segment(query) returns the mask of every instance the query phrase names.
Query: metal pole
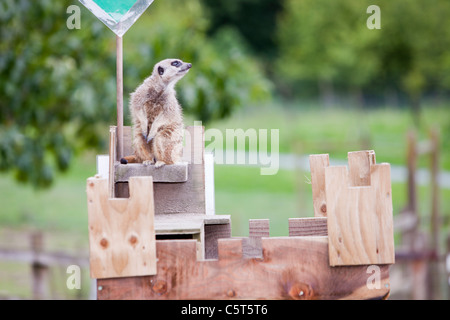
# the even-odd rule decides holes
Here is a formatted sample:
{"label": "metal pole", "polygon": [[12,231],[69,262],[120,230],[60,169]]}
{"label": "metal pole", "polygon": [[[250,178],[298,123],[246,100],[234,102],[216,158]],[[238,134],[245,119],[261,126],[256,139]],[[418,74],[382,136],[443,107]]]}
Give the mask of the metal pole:
{"label": "metal pole", "polygon": [[116,63],[117,75],[116,73],[117,81],[117,159],[114,160],[120,160],[123,156],[123,46],[122,37],[116,36]]}

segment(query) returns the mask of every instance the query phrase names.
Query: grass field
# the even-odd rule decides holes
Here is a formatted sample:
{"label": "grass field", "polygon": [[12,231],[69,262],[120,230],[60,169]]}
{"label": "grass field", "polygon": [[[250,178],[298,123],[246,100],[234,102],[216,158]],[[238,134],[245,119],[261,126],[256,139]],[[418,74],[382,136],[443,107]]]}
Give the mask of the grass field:
{"label": "grass field", "polygon": [[[348,151],[374,148],[378,162],[388,162],[399,165],[405,164],[405,133],[412,125],[412,120],[405,110],[378,109],[361,113],[351,110],[315,110],[297,111],[291,108],[260,107],[240,111],[233,118],[210,124],[206,128],[249,128],[280,129],[280,152],[295,152],[303,154],[320,153],[330,153],[330,157],[344,160]],[[69,172],[59,175],[53,187],[49,190],[39,191],[16,183],[9,174],[0,174],[1,205],[0,210],[0,247],[16,247],[27,239],[11,241],[9,231],[43,230],[49,237],[47,244],[48,250],[86,251],[88,247],[86,192],[86,179],[95,174],[95,153],[90,152],[76,158]],[[312,198],[308,172],[281,170],[274,176],[261,176],[259,168],[227,165],[215,165],[215,196],[217,214],[230,214],[232,218],[232,233],[236,236],[248,236],[248,219],[270,218],[271,236],[288,235],[288,218],[312,216]],[[21,288],[25,280],[16,273],[28,268],[0,264],[0,294],[26,297],[30,290]],[[449,108],[425,109],[419,136],[426,137],[427,128],[435,122],[444,131],[450,118]],[[393,183],[394,215],[406,204],[406,187],[404,183]],[[450,190],[441,190],[441,203],[443,216],[443,230],[448,234],[450,218]],[[424,186],[419,189],[419,204],[425,227],[429,210],[429,188]],[[450,169],[448,142],[443,137],[441,162],[446,170]],[[425,158],[420,166],[428,165]],[[188,117],[185,125],[191,125]]]}

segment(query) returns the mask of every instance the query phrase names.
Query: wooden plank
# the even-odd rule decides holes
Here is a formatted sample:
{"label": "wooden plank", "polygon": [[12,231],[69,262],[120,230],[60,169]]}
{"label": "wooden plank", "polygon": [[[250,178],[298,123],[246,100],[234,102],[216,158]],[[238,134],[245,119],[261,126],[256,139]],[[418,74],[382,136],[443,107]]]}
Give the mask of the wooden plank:
{"label": "wooden plank", "polygon": [[165,239],[176,238],[181,235],[191,235],[193,239],[199,240],[199,257],[208,259],[217,258],[218,254],[217,240],[221,238],[231,238],[231,224],[230,215],[219,215],[209,216],[202,214],[183,213],[179,214],[171,213],[173,214],[160,214],[155,216],[155,230],[157,237],[165,234]]}
{"label": "wooden plank", "polygon": [[211,153],[204,153],[205,170],[205,210],[207,215],[215,215],[215,197],[214,174],[214,155]]}
{"label": "wooden plank", "polygon": [[123,44],[122,37],[116,35],[116,90],[117,112],[116,111],[117,119],[117,159],[114,156],[114,160],[120,160],[124,156],[123,151],[124,151],[123,146]]}
{"label": "wooden plank", "polygon": [[[135,152],[133,150],[132,139],[133,139],[132,132],[132,128],[129,126],[124,126],[123,129],[123,152],[124,156],[131,155]],[[116,160],[120,162],[120,158]]]}
{"label": "wooden plank", "polygon": [[158,271],[154,276],[98,280],[98,299],[225,299],[378,299],[387,297],[389,293],[389,279],[388,266],[374,266],[378,282],[372,286],[371,278],[374,274],[368,266],[334,267],[328,266],[328,237],[284,237],[278,238],[262,239],[263,255],[262,259],[246,259],[242,257],[242,239],[219,239],[219,260],[196,261],[195,242],[190,240],[176,241],[157,241]]}
{"label": "wooden plank", "polygon": [[114,179],[115,175],[115,168],[116,148],[117,130],[116,126],[110,126],[109,147],[109,189],[109,196],[110,198],[114,198],[115,194],[115,183]]}
{"label": "wooden plank", "polygon": [[270,231],[269,232],[270,224],[269,226],[270,222],[269,219],[250,219],[249,222],[249,237],[269,237]]}
{"label": "wooden plank", "polygon": [[370,181],[370,168],[371,164],[370,162],[369,151],[356,151],[354,152],[349,152],[348,154],[349,174],[349,178],[350,186],[370,186],[371,182]]}
{"label": "wooden plank", "polygon": [[329,166],[329,154],[318,154],[316,155],[310,155],[309,159],[310,163],[311,176],[312,192],[313,197],[314,217],[327,217],[327,206],[325,190],[325,168]]}
{"label": "wooden plank", "polygon": [[289,236],[328,236],[327,227],[327,217],[316,217],[314,218],[289,218],[288,222],[289,224]]}
{"label": "wooden plank", "polygon": [[231,223],[223,224],[208,224],[204,223],[205,239],[205,259],[218,259],[218,240],[225,238],[231,238]]}
{"label": "wooden plank", "polygon": [[390,164],[371,165],[371,176],[372,186],[360,187],[349,187],[349,176],[346,167],[326,167],[326,194],[328,210],[328,226],[330,265],[335,266],[373,264],[394,264],[392,208],[392,201],[390,189]]}
{"label": "wooden plank", "polygon": [[166,165],[158,168],[152,165],[144,165],[139,163],[121,164],[117,164],[115,167],[115,182],[127,182],[131,177],[136,176],[152,176],[154,182],[160,182],[175,183],[186,182],[188,178],[188,164],[185,162],[170,165]]}
{"label": "wooden plank", "polygon": [[374,189],[375,197],[375,204],[376,222],[375,226],[377,235],[376,242],[376,249],[378,252],[377,262],[391,264],[395,263],[394,229],[393,216],[391,177],[390,165],[387,163],[382,163],[371,166],[371,177],[372,189]]}
{"label": "wooden plank", "polygon": [[152,193],[152,187],[153,183],[151,177],[132,177],[130,181],[130,199],[111,199],[108,195],[108,180],[99,178],[89,178],[87,182],[88,211],[89,225],[90,262],[91,278],[106,278],[156,274],[156,257],[154,223],[154,209]]}

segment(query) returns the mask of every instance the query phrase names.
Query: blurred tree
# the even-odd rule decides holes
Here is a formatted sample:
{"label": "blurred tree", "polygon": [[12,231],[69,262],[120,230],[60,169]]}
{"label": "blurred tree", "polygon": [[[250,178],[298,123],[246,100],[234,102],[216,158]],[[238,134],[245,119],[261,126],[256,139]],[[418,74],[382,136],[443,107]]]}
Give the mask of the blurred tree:
{"label": "blurred tree", "polygon": [[[67,170],[74,151],[103,145],[107,125],[115,123],[115,35],[76,1],[63,0],[59,1],[3,0],[0,4],[0,119],[0,170],[13,172],[18,180],[30,183],[37,187],[45,187],[51,184],[55,170]],[[271,84],[265,77],[257,61],[249,55],[240,36],[232,30],[223,29],[210,40],[207,36],[208,18],[199,0],[184,1],[156,1],[127,33],[124,38],[125,115],[128,110],[126,102],[129,94],[150,74],[155,63],[166,58],[177,57],[195,64],[189,75],[178,86],[179,97],[186,112],[204,121],[229,115],[233,109],[248,103],[253,103],[270,97]],[[66,13],[67,6],[77,4],[81,9],[81,30],[67,30],[66,21],[70,15]]]}
{"label": "blurred tree", "polygon": [[294,88],[300,81],[316,82],[324,104],[329,105],[334,104],[334,94],[336,86],[358,95],[361,89],[374,75],[379,66],[377,58],[370,45],[377,40],[376,33],[366,27],[366,8],[365,1],[349,0],[338,1],[316,0],[286,0],[283,13],[280,17],[278,31],[279,47],[280,55],[276,63],[279,74],[278,82],[287,85],[294,84]]}
{"label": "blurred tree", "polygon": [[[283,12],[279,17],[278,24],[279,55],[276,64],[279,75],[277,83],[289,87],[295,92],[299,84],[316,82],[325,104],[329,104],[334,92],[338,91],[362,96],[363,92],[391,95],[406,95],[416,116],[420,107],[420,100],[426,92],[449,90],[450,53],[448,49],[450,44],[450,2],[446,0],[420,0],[416,1],[402,0],[391,1],[387,0],[342,0],[338,1],[316,0],[285,0]],[[365,24],[370,15],[366,13],[367,6],[375,4],[381,8],[381,29],[369,30]]]}
{"label": "blurred tree", "polygon": [[99,146],[101,142],[98,123],[111,120],[114,115],[115,95],[114,68],[114,55],[111,55],[111,37],[103,31],[103,25],[87,16],[83,16],[83,26],[92,25],[73,32],[66,28],[66,9],[74,1],[28,0],[7,0],[0,3],[0,106],[0,171],[8,170],[13,172],[18,180],[30,183],[37,187],[48,187],[53,179],[54,169],[63,170],[68,168],[73,152],[79,148]]}

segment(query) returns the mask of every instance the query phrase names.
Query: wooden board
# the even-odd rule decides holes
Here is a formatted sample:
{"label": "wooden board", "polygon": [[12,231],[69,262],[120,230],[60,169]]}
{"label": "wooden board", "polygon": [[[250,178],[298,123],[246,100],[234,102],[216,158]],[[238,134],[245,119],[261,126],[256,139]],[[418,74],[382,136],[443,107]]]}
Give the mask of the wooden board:
{"label": "wooden board", "polygon": [[167,165],[157,168],[153,165],[144,165],[139,163],[121,164],[115,164],[115,182],[127,182],[130,177],[137,176],[152,176],[154,182],[160,182],[175,183],[186,182],[188,178],[188,165],[185,161],[180,163],[173,164],[171,165]]}
{"label": "wooden board", "polygon": [[[390,164],[371,164],[366,161],[352,162],[350,174],[345,166],[325,167],[326,187],[326,196],[328,216],[327,227],[328,225],[329,247],[330,266],[374,264],[391,264],[395,262],[394,253],[392,206],[390,176]],[[369,181],[371,185],[364,186],[352,186],[352,183],[367,184]],[[357,167],[359,162],[362,167]],[[366,155],[372,157],[370,153]]]}
{"label": "wooden board", "polygon": [[90,269],[92,278],[104,278],[121,277],[156,274],[156,255],[154,225],[154,206],[152,194],[153,183],[151,177],[131,177],[130,182],[130,199],[110,198],[108,194],[108,180],[101,178],[88,178],[87,184],[90,257]]}
{"label": "wooden board", "polygon": [[368,266],[330,267],[328,263],[328,237],[282,237],[280,238],[262,238],[263,258],[242,258],[242,239],[219,239],[218,244],[218,260],[196,261],[196,242],[191,240],[165,241],[157,241],[158,270],[155,276],[134,277],[115,279],[102,279],[97,281],[98,299],[268,299],[382,299],[388,296],[390,288],[388,266],[375,266],[376,282],[372,284],[373,272]]}
{"label": "wooden board", "polygon": [[314,218],[289,218],[288,222],[289,226],[289,236],[328,236],[327,227],[327,217],[316,217]]}
{"label": "wooden board", "polygon": [[269,237],[270,231],[270,223],[269,219],[250,219],[249,222],[249,237]]}
{"label": "wooden board", "polygon": [[316,155],[310,155],[309,159],[310,163],[311,177],[312,193],[313,197],[314,217],[327,217],[327,207],[325,189],[325,168],[329,166],[329,154],[318,154]]}
{"label": "wooden board", "polygon": [[198,242],[198,258],[201,259],[205,258],[208,259],[217,258],[218,254],[217,244],[217,240],[221,238],[227,238],[231,237],[231,222],[230,215],[213,215],[213,216],[202,214],[183,213],[179,214],[175,213],[163,214],[155,215],[155,232],[158,240],[162,235],[166,239],[175,239],[183,235],[192,235],[191,239],[196,239]]}

